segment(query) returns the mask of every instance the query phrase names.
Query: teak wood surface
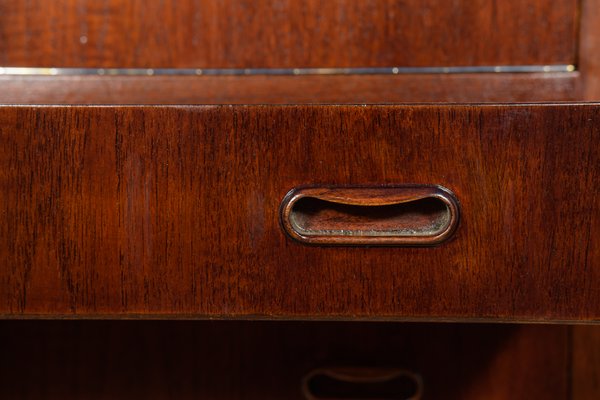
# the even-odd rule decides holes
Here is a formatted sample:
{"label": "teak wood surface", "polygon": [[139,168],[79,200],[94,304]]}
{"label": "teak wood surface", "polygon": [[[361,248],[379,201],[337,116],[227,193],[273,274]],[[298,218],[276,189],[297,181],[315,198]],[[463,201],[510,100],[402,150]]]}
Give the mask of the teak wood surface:
{"label": "teak wood surface", "polygon": [[[478,319],[592,322],[599,316],[598,185],[598,106],[441,106],[434,107],[218,108],[0,108],[0,317],[5,318],[154,318]],[[124,68],[322,67],[573,64],[576,71],[565,73],[524,73],[276,76],[0,76],[0,102],[35,104],[230,104],[580,101],[600,99],[600,0],[468,1],[312,1],[260,1],[178,0],[155,2],[111,0],[0,1],[0,66]],[[300,398],[300,379],[312,369],[330,366],[401,367],[421,374],[427,399],[600,399],[600,326],[375,323],[371,322],[87,321],[0,321],[0,398]],[[435,179],[452,187],[471,210],[454,241],[436,249],[323,248],[302,246],[286,238],[276,224],[276,209],[287,188],[312,179],[320,173],[320,184]]]}
{"label": "teak wood surface", "polygon": [[216,68],[389,67],[468,66],[574,64],[576,71],[563,73],[516,73],[282,76],[255,75],[251,76],[28,76],[0,75],[0,102],[10,104],[271,104],[312,103],[501,102],[575,101],[585,99],[600,99],[594,69],[597,51],[598,0],[522,1],[515,0],[496,2],[463,0],[451,2],[409,0],[363,1],[342,0],[319,2],[313,0],[280,2],[237,0],[220,0],[151,2],[111,0],[100,3],[75,0],[47,3],[40,0],[17,3],[0,0],[0,67],[179,68]]}
{"label": "teak wood surface", "polygon": [[575,64],[577,50],[578,0],[505,0],[501,1],[473,0],[444,1],[434,0],[174,0],[167,1],[121,0],[90,1],[78,0],[46,1],[42,0],[19,1],[0,0],[0,66],[139,68],[260,68],[438,66]]}
{"label": "teak wood surface", "polygon": [[[515,73],[287,76],[254,75],[250,76],[24,76],[0,75],[0,102],[8,104],[187,104],[397,103],[418,102],[525,102],[600,100],[598,64],[600,13],[599,0],[473,2],[464,0],[452,2],[420,1],[328,1],[326,7],[316,11],[313,1],[281,2],[276,20],[284,25],[260,24],[261,18],[274,17],[271,2],[206,0],[198,2],[187,1],[148,3],[111,0],[100,4],[75,0],[47,3],[38,0],[18,3],[0,0],[0,66],[158,68],[288,67],[443,66],[454,60],[452,65],[479,66],[565,63],[576,66],[572,73]],[[379,24],[371,28],[369,24],[385,19],[388,11],[403,9],[384,32]],[[213,29],[209,30],[191,15],[212,19]],[[222,32],[229,20],[240,21],[233,30]],[[339,20],[337,28],[327,24]],[[338,36],[324,35],[325,30]],[[297,13],[305,7],[308,13]]]}
{"label": "teak wood surface", "polygon": [[210,104],[379,104],[417,102],[509,102],[578,101],[584,98],[600,100],[600,89],[596,90],[587,82],[594,77],[576,72],[563,73],[521,73],[440,74],[372,75],[271,76],[260,75],[246,76],[15,76],[8,75],[0,76],[0,104],[146,104],[151,105]]}
{"label": "teak wood surface", "polygon": [[[146,316],[214,318],[472,319],[556,321],[562,320],[593,321],[600,317],[599,174],[600,149],[599,142],[600,106],[592,104],[555,105],[235,106],[159,107],[0,107],[0,259],[0,314],[6,317],[133,317]],[[454,192],[461,205],[461,222],[452,240],[434,248],[319,247],[300,244],[286,237],[277,220],[280,202],[290,189],[302,185],[384,185],[410,183],[443,185]]]}

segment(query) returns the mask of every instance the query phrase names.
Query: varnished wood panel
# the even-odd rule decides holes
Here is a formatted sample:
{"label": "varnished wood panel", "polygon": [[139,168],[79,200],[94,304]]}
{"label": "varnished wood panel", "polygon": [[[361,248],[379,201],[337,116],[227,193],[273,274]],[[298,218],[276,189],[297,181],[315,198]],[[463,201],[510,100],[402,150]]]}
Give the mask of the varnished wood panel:
{"label": "varnished wood panel", "polygon": [[0,76],[0,103],[13,104],[249,104],[350,103],[447,102],[514,102],[571,101],[583,99],[585,87],[578,72],[569,73],[499,74],[422,74],[396,76],[386,75],[289,76],[234,76],[212,77],[156,76],[150,77],[108,76]]}
{"label": "varnished wood panel", "polygon": [[576,63],[577,0],[492,1],[482,0],[439,1],[435,0],[276,0],[171,0],[167,1],[119,0],[90,1],[80,0],[41,1],[19,1],[1,0],[0,5],[0,66],[94,67],[187,67],[191,68],[336,67],[567,64]]}
{"label": "varnished wood panel", "polygon": [[[270,106],[126,107],[7,107],[0,108],[0,259],[0,312],[6,316],[133,316],[138,315],[214,317],[323,318],[487,318],[533,320],[597,320],[600,315],[600,276],[599,215],[600,105],[562,105],[462,106]],[[288,238],[278,224],[278,208],[288,190],[299,185],[379,185],[404,183],[440,184],[453,191],[461,204],[461,220],[453,240],[434,248],[307,247]]]}
{"label": "varnished wood panel", "polygon": [[323,367],[389,367],[405,369],[421,375],[424,387],[423,399],[493,399],[534,399],[569,400],[569,328],[560,326],[358,323],[138,321],[0,321],[0,398],[13,399],[302,399],[301,380],[310,370]]}

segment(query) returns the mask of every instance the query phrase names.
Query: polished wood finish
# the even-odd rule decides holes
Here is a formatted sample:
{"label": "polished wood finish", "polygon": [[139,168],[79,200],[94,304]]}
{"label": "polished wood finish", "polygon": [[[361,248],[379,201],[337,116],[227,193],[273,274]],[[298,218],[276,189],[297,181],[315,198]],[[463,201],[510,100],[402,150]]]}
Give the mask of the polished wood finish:
{"label": "polished wood finish", "polygon": [[21,2],[2,0],[0,4],[0,66],[67,67],[212,68],[268,68],[491,65],[570,64],[575,63],[577,28],[577,0],[508,0],[491,2],[487,0],[440,1],[436,0],[301,0],[172,0],[168,1],[118,0],[93,1],[79,0],[44,1],[36,0]]}
{"label": "polished wood finish", "polygon": [[[390,75],[292,76],[224,76],[220,77],[200,76],[153,76],[149,77],[123,76],[0,76],[0,103],[39,104],[236,104],[347,103],[452,102],[533,102],[595,100],[600,100],[600,72],[595,66],[600,47],[598,43],[600,20],[598,0],[582,0],[577,24],[582,26],[578,32],[576,64],[577,70],[571,73],[475,74],[419,74],[395,76]],[[517,36],[519,42],[523,38],[520,30]]]}
{"label": "polished wood finish", "polygon": [[458,225],[459,217],[459,205],[454,195],[448,189],[434,185],[422,185],[355,187],[324,186],[294,188],[285,196],[281,206],[281,225],[291,237],[303,243],[329,245],[368,245],[419,246],[437,245],[450,238]]}
{"label": "polished wood finish", "polygon": [[476,400],[533,399],[570,400],[570,329],[565,326],[426,324],[294,322],[176,321],[0,321],[0,397],[8,399],[228,399],[302,399],[302,379],[312,370],[327,367],[399,368],[418,374],[423,379],[423,399]]}
{"label": "polished wood finish", "polygon": [[578,55],[578,67],[581,72],[582,79],[580,83],[582,94],[582,100],[595,101],[600,100],[600,59],[598,55],[600,52],[600,0],[581,0],[581,18],[580,41]]}
{"label": "polished wood finish", "polygon": [[[171,317],[457,319],[461,318],[598,321],[598,166],[597,107],[439,107],[424,108],[294,110],[234,109],[0,109],[0,313],[4,318]],[[576,63],[575,73],[516,74],[165,77],[97,76],[0,76],[0,103],[99,104],[486,102],[599,100],[600,0],[538,1],[277,1],[278,11],[265,1],[42,1],[0,2],[0,66],[173,67],[472,65]],[[322,367],[399,368],[423,376],[426,399],[599,399],[600,331],[598,326],[578,326],[264,322],[132,321],[0,321],[0,398],[178,398],[301,398],[301,379]],[[285,190],[316,176],[323,183],[368,183],[439,179],[466,198],[469,214],[448,249],[384,249],[310,248],[287,240],[276,225],[276,207]],[[424,148],[444,154],[446,173],[417,151]]]}
{"label": "polished wood finish", "polygon": [[429,74],[391,75],[277,76],[224,76],[220,77],[168,76],[0,76],[0,103],[9,104],[260,104],[339,103],[356,104],[360,103],[441,102],[529,102],[582,100],[584,87],[579,72],[566,73],[543,73]]}
{"label": "polished wood finish", "polygon": [[[600,105],[560,105],[462,106],[279,106],[119,107],[2,107],[0,113],[0,240],[0,313],[7,317],[40,316],[113,316],[317,318],[556,320],[596,321],[600,316],[600,301],[596,288],[600,286],[599,159],[598,130]],[[435,248],[326,248],[302,245],[288,238],[279,225],[279,206],[287,191],[300,185],[393,185],[418,182],[437,183],[453,191],[461,204],[461,221],[453,240]]]}

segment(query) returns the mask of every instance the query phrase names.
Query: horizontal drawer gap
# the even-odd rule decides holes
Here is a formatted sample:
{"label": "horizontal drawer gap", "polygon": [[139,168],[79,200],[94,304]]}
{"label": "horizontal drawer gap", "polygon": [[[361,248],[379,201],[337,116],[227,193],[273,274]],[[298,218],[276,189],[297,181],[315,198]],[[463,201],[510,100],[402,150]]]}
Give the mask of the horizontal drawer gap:
{"label": "horizontal drawer gap", "polygon": [[7,67],[0,67],[0,75],[40,75],[44,76],[103,75],[149,76],[156,75],[161,76],[170,75],[197,76],[206,75],[210,76],[269,75],[386,75],[413,74],[459,74],[482,73],[540,73],[575,72],[576,66],[572,65],[509,65],[507,66],[462,66],[440,67],[401,67],[361,68],[256,68],[238,69],[216,68],[203,69],[185,68],[59,68]]}

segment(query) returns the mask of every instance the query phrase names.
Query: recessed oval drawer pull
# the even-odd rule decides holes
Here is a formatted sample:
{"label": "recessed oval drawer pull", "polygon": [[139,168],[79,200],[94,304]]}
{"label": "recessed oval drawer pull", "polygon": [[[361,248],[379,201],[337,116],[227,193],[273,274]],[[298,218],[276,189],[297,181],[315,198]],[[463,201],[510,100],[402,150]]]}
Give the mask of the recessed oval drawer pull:
{"label": "recessed oval drawer pull", "polygon": [[305,243],[327,245],[382,245],[419,246],[436,245],[448,239],[456,229],[459,218],[459,209],[458,202],[452,192],[440,186],[432,185],[408,185],[404,186],[372,187],[306,187],[293,189],[285,197],[281,205],[280,214],[283,228],[291,237]]}
{"label": "recessed oval drawer pull", "polygon": [[307,400],[344,399],[386,399],[417,400],[422,397],[423,388],[422,380],[420,376],[412,372],[400,369],[384,368],[322,368],[311,371],[303,380],[302,391]]}

